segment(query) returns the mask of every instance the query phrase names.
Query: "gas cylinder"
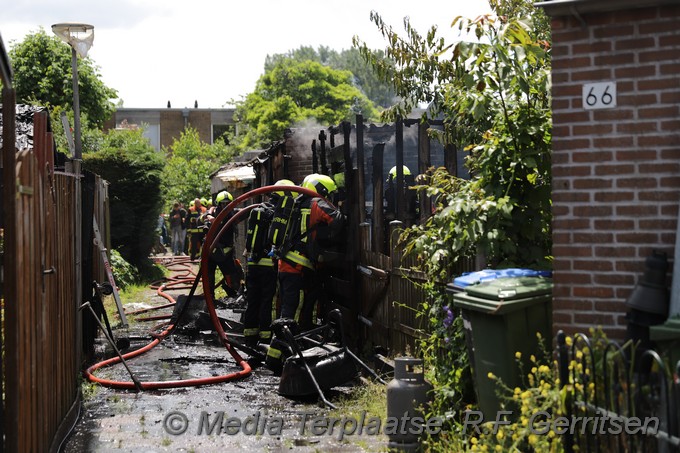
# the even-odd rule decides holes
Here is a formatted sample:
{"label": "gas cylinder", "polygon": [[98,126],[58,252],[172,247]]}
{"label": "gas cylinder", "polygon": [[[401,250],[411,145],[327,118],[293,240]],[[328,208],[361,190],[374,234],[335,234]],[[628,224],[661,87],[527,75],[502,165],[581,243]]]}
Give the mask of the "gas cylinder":
{"label": "gas cylinder", "polygon": [[[387,432],[389,440],[389,449],[399,451],[417,451],[419,443],[419,433],[424,429],[419,429],[418,422],[423,426],[425,422],[422,410],[431,399],[432,385],[425,380],[423,372],[416,371],[416,367],[422,367],[422,359],[407,357],[395,358],[394,379],[387,386],[387,414],[388,420],[399,419],[399,429]],[[413,419],[420,417],[420,421]]]}
{"label": "gas cylinder", "polygon": [[293,214],[295,199],[290,195],[284,195],[279,197],[275,207],[273,217],[269,228],[268,241],[273,247],[278,248],[282,246],[288,231],[289,225],[293,219],[291,218]]}

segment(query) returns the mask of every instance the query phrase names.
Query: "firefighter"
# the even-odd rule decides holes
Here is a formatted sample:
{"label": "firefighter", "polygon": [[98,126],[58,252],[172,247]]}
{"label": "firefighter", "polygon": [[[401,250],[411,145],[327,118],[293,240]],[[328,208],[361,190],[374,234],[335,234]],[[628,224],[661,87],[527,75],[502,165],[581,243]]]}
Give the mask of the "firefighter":
{"label": "firefighter", "polygon": [[[344,215],[327,201],[336,193],[337,187],[333,179],[325,175],[313,174],[306,177],[301,186],[316,192],[321,197],[311,197],[304,194],[299,195],[295,201],[295,215],[289,228],[278,266],[279,289],[281,300],[281,319],[294,319],[301,330],[309,330],[313,325],[316,299],[313,295],[316,268],[320,252],[318,246],[319,239],[330,240],[337,240],[344,224]],[[280,340],[273,337],[267,355],[267,365],[276,372],[281,369],[283,360],[283,346]]]}
{"label": "firefighter", "polygon": [[[254,346],[259,342],[269,345],[271,338],[271,323],[276,316],[277,260],[275,255],[271,252],[271,244],[269,240],[269,231],[278,201],[282,196],[296,196],[296,193],[288,194],[282,191],[272,192],[268,201],[263,202],[251,211],[249,216],[246,243],[247,268],[246,275],[246,296],[247,304],[244,316],[244,337],[247,345]],[[275,185],[284,186],[296,186],[293,182],[286,179],[276,181]]]}
{"label": "firefighter", "polygon": [[196,198],[190,208],[186,219],[187,223],[187,232],[190,236],[189,246],[190,258],[193,262],[200,253],[202,241],[203,241],[204,233],[202,217],[205,213],[206,209],[202,204],[199,198]]}
{"label": "firefighter", "polygon": [[[243,272],[240,265],[234,256],[234,234],[235,228],[231,228],[216,239],[208,257],[208,266],[209,286],[214,300],[215,292],[215,273],[218,267],[223,275],[224,279],[223,288],[227,294],[227,297],[236,297],[240,288],[240,283],[243,277]],[[233,201],[233,196],[225,190],[218,193],[216,197],[216,201],[217,205],[213,215],[206,214],[206,224],[209,225],[230,202]],[[225,218],[222,223],[223,226],[236,212],[232,210]]]}

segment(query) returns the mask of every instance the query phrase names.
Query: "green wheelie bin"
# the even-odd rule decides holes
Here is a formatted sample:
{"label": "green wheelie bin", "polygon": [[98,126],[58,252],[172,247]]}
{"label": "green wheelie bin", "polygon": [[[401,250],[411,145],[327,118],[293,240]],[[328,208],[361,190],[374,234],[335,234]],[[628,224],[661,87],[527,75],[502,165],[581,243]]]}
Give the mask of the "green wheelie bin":
{"label": "green wheelie bin", "polygon": [[[501,278],[469,286],[462,291],[451,284],[447,285],[447,292],[453,295],[453,305],[459,308],[463,321],[479,408],[482,412],[485,421],[496,420],[498,412],[501,408],[501,401],[497,394],[498,386],[495,380],[489,378],[489,372],[501,379],[504,384],[512,389],[516,387],[524,388],[525,384],[521,379],[533,365],[528,358],[532,355],[538,356],[544,350],[550,353],[552,333],[552,279],[538,276]],[[521,353],[524,370],[520,370],[516,356],[517,351]],[[544,348],[540,346],[537,332],[541,335]],[[515,419],[519,414],[514,414],[510,418]],[[511,406],[504,410],[515,410]]]}

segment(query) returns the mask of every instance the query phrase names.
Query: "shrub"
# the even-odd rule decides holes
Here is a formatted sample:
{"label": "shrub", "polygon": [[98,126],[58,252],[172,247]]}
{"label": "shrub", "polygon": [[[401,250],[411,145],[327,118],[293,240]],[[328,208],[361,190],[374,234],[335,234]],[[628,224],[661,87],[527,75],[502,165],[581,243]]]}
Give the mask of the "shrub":
{"label": "shrub", "polygon": [[150,265],[148,258],[157,237],[156,229],[162,203],[161,182],[161,174],[164,164],[164,157],[155,151],[142,134],[141,130],[110,131],[105,137],[105,144],[100,152],[85,154],[83,160],[85,168],[99,175],[110,183],[109,192],[111,227],[111,246],[120,252],[123,258],[139,269]]}

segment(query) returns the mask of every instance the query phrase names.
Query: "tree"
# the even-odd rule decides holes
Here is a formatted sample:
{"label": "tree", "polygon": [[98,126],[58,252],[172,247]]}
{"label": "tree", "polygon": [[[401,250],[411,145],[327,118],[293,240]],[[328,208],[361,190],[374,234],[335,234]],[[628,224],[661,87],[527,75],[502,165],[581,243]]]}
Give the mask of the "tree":
{"label": "tree", "polygon": [[[268,55],[265,62],[265,72],[272,70],[277,63],[285,59],[292,59],[298,61],[315,61],[334,69],[350,71],[353,75],[353,83],[358,88],[376,105],[384,108],[389,106],[394,102],[395,92],[391,84],[380,80],[370,64],[363,59],[357,48],[344,49],[339,52],[322,45],[316,50],[309,46],[301,46],[300,48],[281,54]],[[376,55],[384,57],[384,51],[376,50]]]}
{"label": "tree", "polygon": [[[72,110],[73,98],[71,59],[71,48],[56,37],[48,36],[42,28],[38,32],[27,35],[23,41],[14,45],[8,54],[14,71],[14,84],[18,103],[33,103]],[[83,130],[89,125],[101,128],[103,124],[111,115],[115,107],[113,100],[118,98],[116,90],[108,87],[101,81],[99,71],[90,58],[78,58],[80,108],[83,116]]]}
{"label": "tree", "polygon": [[397,64],[388,67],[371,51],[359,43],[361,52],[385,79],[393,80],[402,102],[383,113],[388,119],[403,116],[418,103],[429,102],[431,114],[442,114],[448,126],[445,139],[471,151],[467,164],[473,176],[468,182],[439,172],[422,189],[439,197],[440,209],[428,222],[409,231],[410,250],[429,258],[422,264],[445,279],[458,259],[480,253],[485,255],[490,265],[548,266],[551,246],[550,213],[550,147],[551,141],[549,79],[550,69],[549,46],[530,25],[530,21],[507,17],[500,18],[482,17],[475,20],[456,19],[454,26],[472,36],[476,36],[479,41],[449,44],[437,35],[435,26],[423,37],[405,20],[407,37],[403,40],[374,13],[372,18],[390,43],[387,53]]}
{"label": "tree", "polygon": [[216,171],[222,165],[230,161],[233,156],[233,148],[228,148],[222,141],[218,141],[212,145],[202,142],[197,131],[193,128],[189,128],[181,134],[179,139],[174,141],[167,153],[169,157],[163,171],[163,181],[165,206],[166,211],[174,201],[182,201],[188,209],[187,203],[198,197],[207,197],[210,193],[210,182],[209,175]]}
{"label": "tree", "polygon": [[503,16],[498,18],[482,17],[475,20],[456,18],[452,26],[472,37],[473,41],[449,43],[432,27],[425,36],[420,35],[405,18],[406,37],[402,38],[374,12],[371,17],[389,43],[386,54],[393,63],[388,63],[355,37],[355,44],[384,80],[392,80],[401,102],[382,113],[385,120],[404,116],[423,101],[429,105],[429,116],[443,116],[447,131],[439,138],[471,151],[466,163],[472,176],[468,181],[458,178],[441,169],[429,171],[419,189],[433,200],[435,212],[425,223],[409,229],[401,236],[407,252],[417,255],[419,267],[429,276],[423,287],[428,296],[420,308],[428,329],[420,345],[435,392],[434,413],[463,413],[470,403],[471,378],[462,318],[453,314],[443,283],[452,281],[459,259],[482,254],[491,267],[524,266],[544,269],[550,267],[551,241],[551,171],[551,118],[549,89],[550,51],[544,20],[532,21],[512,14],[535,13],[534,7],[526,0],[491,0]]}
{"label": "tree", "polygon": [[335,70],[312,60],[299,61],[289,58],[281,58],[258,80],[254,92],[248,95],[244,101],[238,105],[236,115],[247,128],[238,145],[240,149],[263,145],[283,137],[284,129],[297,123],[311,119],[324,124],[334,124],[351,119],[352,115],[360,112],[369,118],[374,117],[376,112],[372,102],[352,84],[352,74],[348,71]]}

